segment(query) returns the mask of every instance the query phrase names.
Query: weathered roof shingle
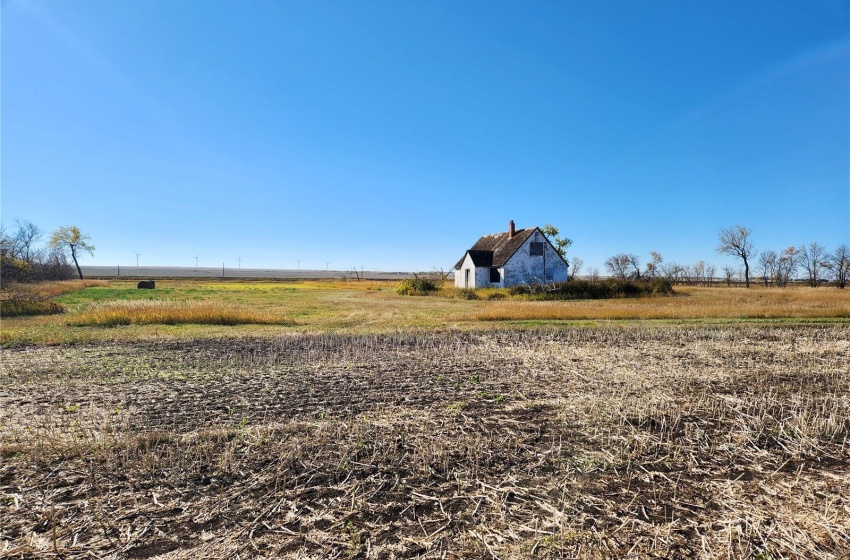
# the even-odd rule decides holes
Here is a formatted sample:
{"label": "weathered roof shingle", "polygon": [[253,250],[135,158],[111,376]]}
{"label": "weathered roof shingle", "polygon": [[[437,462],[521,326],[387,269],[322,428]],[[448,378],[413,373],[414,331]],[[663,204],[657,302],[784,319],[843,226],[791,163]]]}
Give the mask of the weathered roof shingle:
{"label": "weathered roof shingle", "polygon": [[476,267],[502,267],[537,228],[533,227],[515,231],[515,235],[511,239],[508,232],[484,235],[471,247],[457,263],[454,268],[459,270],[468,252]]}

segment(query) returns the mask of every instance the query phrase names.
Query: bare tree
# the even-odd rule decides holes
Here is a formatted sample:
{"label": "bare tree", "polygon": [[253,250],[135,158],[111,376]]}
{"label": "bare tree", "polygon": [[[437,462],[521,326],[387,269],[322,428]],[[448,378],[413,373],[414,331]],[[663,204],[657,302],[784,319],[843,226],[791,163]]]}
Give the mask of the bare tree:
{"label": "bare tree", "polygon": [[716,266],[712,264],[708,263],[706,266],[706,285],[710,287],[713,283],[716,273]]}
{"label": "bare tree", "polygon": [[788,282],[795,274],[798,263],[799,250],[793,246],[788,246],[779,256],[777,261],[776,276],[776,284],[783,287],[787,286]]}
{"label": "bare tree", "polygon": [[661,265],[663,261],[662,255],[656,251],[650,251],[650,255],[651,259],[646,265],[646,270],[644,274],[646,277],[653,278],[657,277],[661,275]]}
{"label": "bare tree", "polygon": [[625,280],[634,276],[636,270],[639,278],[639,261],[637,256],[633,254],[621,253],[611,257],[605,261],[605,266],[614,278],[621,280]]}
{"label": "bare tree", "polygon": [[452,269],[444,270],[443,268],[439,268],[435,266],[433,270],[433,274],[437,279],[441,285],[447,280],[448,276],[452,273]]}
{"label": "bare tree", "polygon": [[663,276],[672,282],[682,282],[684,267],[674,262],[672,263],[668,263],[661,266],[661,275]]}
{"label": "bare tree", "polygon": [[752,230],[742,225],[737,225],[726,228],[721,228],[719,235],[719,243],[716,249],[717,253],[736,257],[742,259],[744,266],[744,275],[746,287],[749,288],[749,264],[748,260],[751,256],[753,251],[753,243],[749,240]]}
{"label": "bare tree", "polygon": [[692,270],[693,270],[694,282],[697,284],[705,284],[706,268],[706,264],[704,260],[699,260],[693,265]]}
{"label": "bare tree", "polygon": [[35,243],[42,238],[43,233],[38,226],[26,220],[16,220],[16,231],[13,238],[13,256],[26,262],[31,264],[35,256]]}
{"label": "bare tree", "polygon": [[588,270],[588,277],[590,281],[594,282],[598,282],[599,280],[599,269],[596,267],[590,267]]}
{"label": "bare tree", "polygon": [[571,265],[570,267],[571,271],[569,275],[569,279],[571,280],[575,278],[581,270],[584,263],[582,259],[578,257],[573,257],[571,260]]}
{"label": "bare tree", "polygon": [[776,275],[778,256],[775,251],[771,250],[760,252],[758,263],[765,286],[769,287],[771,278],[772,280]]}
{"label": "bare tree", "polygon": [[89,244],[90,236],[81,233],[79,229],[75,226],[63,226],[54,231],[48,243],[49,248],[60,251],[69,251],[76,267],[80,280],[83,276],[78,261],[81,252],[86,252],[92,255],[95,247]]}
{"label": "bare tree", "polygon": [[730,287],[733,279],[738,271],[734,267],[726,264],[723,268],[724,277],[728,288]]}
{"label": "bare tree", "polygon": [[839,288],[844,289],[847,283],[848,276],[850,276],[850,248],[846,244],[842,244],[831,254],[827,256],[825,263],[825,267],[831,271]]}
{"label": "bare tree", "polygon": [[816,242],[812,242],[807,246],[802,246],[799,250],[799,262],[807,274],[809,283],[811,287],[817,287],[819,282],[820,272],[824,267],[826,256],[826,252],[825,248]]}

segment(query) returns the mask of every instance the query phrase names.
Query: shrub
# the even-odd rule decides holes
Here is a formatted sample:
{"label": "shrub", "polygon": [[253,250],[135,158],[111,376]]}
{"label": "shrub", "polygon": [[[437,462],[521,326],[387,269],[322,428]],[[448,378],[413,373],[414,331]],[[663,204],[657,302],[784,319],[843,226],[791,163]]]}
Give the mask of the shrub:
{"label": "shrub", "polygon": [[668,279],[656,278],[648,281],[625,280],[611,279],[596,282],[584,280],[574,280],[546,285],[540,284],[526,284],[513,286],[510,290],[512,295],[527,295],[529,299],[542,300],[630,298],[658,295],[673,295],[672,283]]}
{"label": "shrub", "polygon": [[456,296],[458,299],[471,300],[478,300],[479,297],[475,290],[470,288],[462,288],[457,291]]}
{"label": "shrub", "polygon": [[396,289],[397,293],[401,295],[426,295],[439,289],[438,283],[434,280],[429,278],[425,278],[415,277],[416,278],[403,280]]}
{"label": "shrub", "polygon": [[0,300],[0,316],[5,317],[27,316],[57,314],[65,312],[65,308],[55,301],[36,292],[27,290],[15,290],[11,291],[4,291]]}

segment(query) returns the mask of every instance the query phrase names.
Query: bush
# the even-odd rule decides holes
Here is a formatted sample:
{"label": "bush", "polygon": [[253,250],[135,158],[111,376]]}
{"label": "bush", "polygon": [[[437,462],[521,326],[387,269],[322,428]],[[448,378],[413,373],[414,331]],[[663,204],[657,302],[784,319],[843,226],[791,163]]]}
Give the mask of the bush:
{"label": "bush", "polygon": [[458,299],[471,300],[478,300],[479,296],[474,289],[467,288],[463,288],[456,291],[456,296]]}
{"label": "bush", "polygon": [[660,295],[673,295],[672,283],[668,279],[656,278],[648,281],[622,280],[611,279],[595,282],[584,280],[574,280],[546,285],[538,284],[526,284],[513,286],[510,290],[512,295],[527,295],[529,299],[542,300],[595,299],[629,298]]}
{"label": "bush", "polygon": [[4,291],[0,300],[0,316],[5,317],[11,317],[56,314],[65,313],[65,308],[52,299],[31,291],[23,291],[16,290],[12,291]]}
{"label": "bush", "polygon": [[397,293],[401,295],[426,295],[439,289],[439,287],[436,281],[428,278],[424,278],[414,277],[416,278],[403,280],[396,289]]}

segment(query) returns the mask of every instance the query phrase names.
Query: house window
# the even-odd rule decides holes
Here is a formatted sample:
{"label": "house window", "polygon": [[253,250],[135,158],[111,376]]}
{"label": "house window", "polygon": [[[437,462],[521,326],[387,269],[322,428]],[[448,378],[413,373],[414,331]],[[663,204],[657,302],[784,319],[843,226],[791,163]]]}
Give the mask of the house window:
{"label": "house window", "polygon": [[490,268],[490,282],[493,283],[499,283],[501,280],[501,276],[498,268],[494,267]]}
{"label": "house window", "polygon": [[544,242],[530,242],[530,256],[543,256],[544,252]]}

